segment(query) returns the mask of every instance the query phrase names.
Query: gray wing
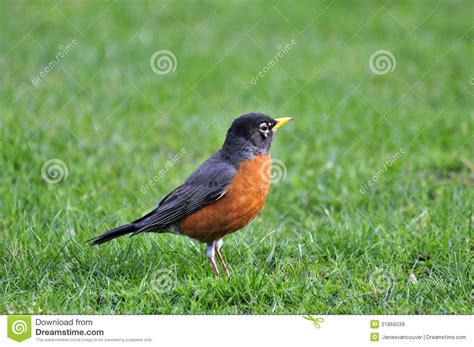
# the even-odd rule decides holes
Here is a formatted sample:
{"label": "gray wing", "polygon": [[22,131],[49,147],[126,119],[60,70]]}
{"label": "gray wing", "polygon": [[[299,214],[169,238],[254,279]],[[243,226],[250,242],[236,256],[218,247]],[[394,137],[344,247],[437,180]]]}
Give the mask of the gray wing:
{"label": "gray wing", "polygon": [[217,200],[223,196],[236,172],[235,166],[229,162],[222,159],[219,150],[195,170],[183,184],[178,187],[162,200],[154,210],[141,218],[133,222],[139,229],[134,234],[146,231],[156,231],[166,229],[204,206]]}

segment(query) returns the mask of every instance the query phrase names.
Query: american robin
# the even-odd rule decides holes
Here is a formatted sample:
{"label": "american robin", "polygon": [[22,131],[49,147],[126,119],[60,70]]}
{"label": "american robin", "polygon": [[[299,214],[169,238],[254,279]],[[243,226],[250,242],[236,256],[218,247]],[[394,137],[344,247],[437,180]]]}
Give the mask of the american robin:
{"label": "american robin", "polygon": [[170,232],[186,236],[208,244],[205,252],[215,274],[220,275],[214,257],[218,257],[226,274],[230,279],[230,274],[220,251],[224,236],[240,229],[252,221],[261,210],[266,200],[270,186],[270,178],[272,161],[269,152],[274,132],[293,118],[287,117],[275,119],[261,113],[250,113],[241,116],[234,120],[228,132],[223,146],[192,173],[185,182],[170,193],[149,213],[131,223],[113,229],[88,241],[91,245],[98,245],[126,234],[134,236],[143,232]]}

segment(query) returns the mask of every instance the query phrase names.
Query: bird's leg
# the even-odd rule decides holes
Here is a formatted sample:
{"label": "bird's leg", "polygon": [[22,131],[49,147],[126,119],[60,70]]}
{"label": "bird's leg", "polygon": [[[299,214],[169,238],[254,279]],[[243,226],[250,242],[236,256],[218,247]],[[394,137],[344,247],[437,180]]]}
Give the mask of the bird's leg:
{"label": "bird's leg", "polygon": [[218,239],[220,240],[215,241],[215,251],[219,260],[221,261],[223,267],[228,279],[232,278],[228,269],[220,251],[220,247],[221,248],[223,243],[223,239]]}
{"label": "bird's leg", "polygon": [[218,277],[219,275],[219,271],[216,264],[214,257],[215,251],[215,241],[211,241],[213,242],[209,242],[206,247],[206,255],[211,265],[214,272]]}

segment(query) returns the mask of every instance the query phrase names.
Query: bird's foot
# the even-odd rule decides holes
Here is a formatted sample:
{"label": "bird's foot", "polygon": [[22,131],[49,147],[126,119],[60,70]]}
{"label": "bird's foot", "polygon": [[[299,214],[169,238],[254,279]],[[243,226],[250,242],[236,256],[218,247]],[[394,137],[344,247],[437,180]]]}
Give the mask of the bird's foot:
{"label": "bird's foot", "polygon": [[231,276],[226,264],[219,249],[219,248],[216,247],[215,250],[216,253],[218,258],[219,259],[226,274],[229,281],[231,278]]}
{"label": "bird's foot", "polygon": [[215,248],[214,250],[215,245],[215,241],[208,243],[206,249],[206,255],[216,276],[219,276],[219,269],[218,271],[217,265],[214,258],[215,252]]}
{"label": "bird's foot", "polygon": [[212,258],[208,258],[212,268],[216,276],[219,276],[219,271],[216,264],[215,260]]}

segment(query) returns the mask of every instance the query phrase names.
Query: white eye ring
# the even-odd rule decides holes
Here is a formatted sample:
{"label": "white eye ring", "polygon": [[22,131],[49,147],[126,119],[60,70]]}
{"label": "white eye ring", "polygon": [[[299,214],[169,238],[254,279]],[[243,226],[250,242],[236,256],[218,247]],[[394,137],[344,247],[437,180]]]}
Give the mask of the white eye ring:
{"label": "white eye ring", "polygon": [[269,128],[267,123],[262,123],[260,126],[260,131],[265,132],[266,132],[270,129]]}

